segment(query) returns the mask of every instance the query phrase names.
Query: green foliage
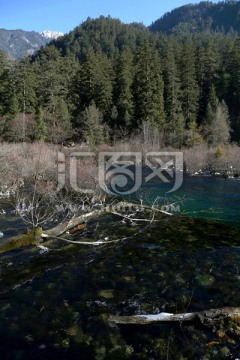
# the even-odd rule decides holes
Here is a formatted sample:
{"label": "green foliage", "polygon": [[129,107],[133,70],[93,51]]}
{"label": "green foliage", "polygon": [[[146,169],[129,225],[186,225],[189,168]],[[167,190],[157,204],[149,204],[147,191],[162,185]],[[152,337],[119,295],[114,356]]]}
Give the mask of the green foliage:
{"label": "green foliage", "polygon": [[[161,136],[165,145],[180,148],[184,146],[193,146],[205,140],[210,146],[217,146],[229,142],[231,136],[234,141],[240,141],[240,40],[233,31],[226,34],[220,31],[211,32],[213,22],[201,15],[198,23],[195,14],[195,9],[199,13],[216,9],[214,3],[201,3],[198,8],[193,5],[187,6],[192,12],[186,14],[186,19],[190,16],[197,29],[203,28],[203,32],[189,31],[186,24],[179,25],[170,35],[162,34],[154,34],[141,24],[126,25],[115,19],[102,17],[94,20],[89,18],[81,25],[68,34],[43,48],[33,57],[26,57],[16,62],[10,61],[4,54],[0,52],[0,100],[1,136],[6,140],[44,140],[63,143],[72,137],[77,141],[87,141],[93,146],[109,139],[109,134],[114,138],[120,133],[125,137],[137,132],[142,128],[148,129],[149,138],[147,142],[151,144],[162,144]],[[219,3],[219,9],[236,9],[238,2]],[[174,13],[174,22],[178,22],[182,15],[180,10]]]}
{"label": "green foliage", "polygon": [[196,123],[192,122],[191,124],[190,122],[189,128],[186,132],[185,134],[186,138],[185,143],[188,147],[192,147],[196,145],[200,145],[202,142],[202,137],[200,133],[200,129],[198,128],[197,127]]}
{"label": "green foliage", "polygon": [[196,69],[195,64],[196,59],[195,58],[195,51],[193,43],[190,41],[188,41],[183,44],[180,62],[181,76],[181,97],[183,113],[186,123],[188,128],[195,126],[191,124],[195,124],[197,120],[198,105],[199,95],[199,87],[197,83]]}
{"label": "green foliage", "polygon": [[55,43],[57,48],[61,50],[62,54],[65,55],[70,53],[77,57],[81,61],[83,61],[89,52],[98,53],[102,52],[106,54],[108,58],[113,58],[125,49],[129,49],[132,53],[141,39],[149,36],[147,28],[140,24],[134,23],[129,25],[121,23],[121,21],[117,19],[112,19],[110,16],[108,17],[101,16],[97,19],[88,18],[82,25],[77,27],[67,36],[58,39]]}
{"label": "green foliage", "polygon": [[173,44],[171,42],[166,49],[166,55],[164,61],[164,72],[165,94],[165,104],[167,119],[165,129],[166,137],[168,141],[166,143],[169,145],[179,147],[183,144],[183,137],[186,124],[182,109],[181,94],[181,85],[179,73],[176,62],[174,52]]}
{"label": "green foliage", "polygon": [[93,100],[90,105],[83,111],[82,116],[82,129],[81,127],[83,137],[90,146],[94,149],[96,145],[104,141],[105,134],[103,120],[103,116],[101,112],[96,106],[96,105]]}
{"label": "green foliage", "polygon": [[218,146],[216,153],[217,158],[221,158],[224,154],[224,151],[222,146]]}
{"label": "green foliage", "polygon": [[32,66],[31,66],[29,57],[25,57],[16,64],[13,75],[14,75],[14,79],[15,91],[17,95],[19,106],[19,111],[25,113],[34,113],[37,104],[36,87],[36,75]]}
{"label": "green foliage", "polygon": [[111,70],[111,63],[103,53],[99,53],[95,54],[91,52],[86,56],[86,59],[81,66],[76,78],[75,83],[76,83],[77,97],[76,98],[78,102],[75,105],[79,112],[81,111],[93,101],[96,103],[97,107],[101,110],[104,115],[108,114],[111,108],[112,102],[112,93]]}
{"label": "green foliage", "polygon": [[118,115],[116,119],[118,126],[130,127],[132,122],[133,116],[134,106],[132,89],[133,81],[133,72],[134,68],[133,63],[133,54],[128,51],[124,51],[117,57],[115,72],[116,74],[114,88],[114,98],[116,105]]}
{"label": "green foliage", "polygon": [[35,139],[38,140],[45,140],[46,138],[47,128],[46,123],[45,121],[43,112],[41,107],[40,106],[37,110],[35,118],[35,123],[36,121],[35,128]]}
{"label": "green foliage", "polygon": [[217,3],[213,3],[209,1],[203,1],[197,4],[190,4],[177,8],[170,12],[165,14],[163,17],[157,20],[150,26],[150,30],[154,32],[179,33],[189,33],[199,31],[207,31],[205,30],[213,31],[234,32],[234,31],[238,32],[240,29],[240,20],[238,14],[239,14],[240,6],[239,1],[233,0],[228,1],[222,1]]}
{"label": "green foliage", "polygon": [[235,135],[240,133],[240,118],[239,114],[240,102],[240,60],[239,62],[240,56],[240,37],[238,37],[233,44],[233,48],[229,55],[229,68],[230,78],[227,98],[231,117],[232,121],[232,128],[234,133],[233,140],[239,140],[239,136]]}
{"label": "green foliage", "polygon": [[150,42],[144,42],[144,44],[139,47],[135,57],[135,75],[133,84],[135,105],[135,118],[138,125],[144,122],[150,122],[151,126],[161,128],[163,128],[165,124],[165,119],[164,102],[163,98],[164,90],[160,60],[156,50]]}

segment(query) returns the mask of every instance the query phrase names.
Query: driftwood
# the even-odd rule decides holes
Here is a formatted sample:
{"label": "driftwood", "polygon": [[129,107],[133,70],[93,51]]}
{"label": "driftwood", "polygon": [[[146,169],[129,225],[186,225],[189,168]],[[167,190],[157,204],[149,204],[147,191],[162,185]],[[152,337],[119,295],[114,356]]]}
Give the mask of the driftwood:
{"label": "driftwood", "polygon": [[[154,219],[154,213],[158,212],[168,216],[173,215],[165,211],[161,210],[154,206],[137,205],[137,204],[125,202],[118,202],[120,203],[113,204],[109,206],[104,207],[100,210],[94,210],[90,212],[71,219],[67,222],[62,223],[51,229],[43,231],[40,227],[36,227],[30,230],[26,234],[22,234],[12,238],[0,241],[0,253],[24,246],[29,245],[38,245],[42,238],[50,238],[65,241],[69,243],[85,245],[92,245],[97,246],[99,245],[115,243],[129,239],[129,237],[129,236],[118,239],[106,239],[98,241],[76,241],[63,238],[61,235],[65,233],[69,232],[90,218],[98,216],[104,213],[110,213],[119,216],[133,224],[136,223],[147,222],[148,226],[135,232],[137,233],[130,236],[133,237],[144,231],[155,221],[160,221]],[[126,215],[123,215],[114,209],[126,210],[129,209],[136,210],[140,210],[151,211],[153,215],[151,219],[136,219]]]}
{"label": "driftwood", "polygon": [[63,223],[60,224],[55,227],[48,230],[44,231],[43,238],[45,234],[46,235],[50,237],[51,236],[59,236],[70,230],[74,228],[81,223],[87,219],[93,217],[93,216],[97,216],[104,212],[104,211],[99,210],[95,210],[95,211],[90,212],[82,215],[75,218],[73,218],[67,222]]}
{"label": "driftwood", "polygon": [[135,324],[136,325],[143,325],[154,324],[164,322],[183,322],[200,320],[200,322],[204,324],[209,322],[214,321],[227,317],[240,317],[240,307],[227,307],[225,308],[213,309],[199,312],[185,313],[175,314],[162,312],[158,314],[152,315],[146,315],[124,316],[110,316],[109,322],[116,324],[127,325]]}
{"label": "driftwood", "polygon": [[[69,243],[76,244],[92,246],[96,246],[109,244],[116,243],[127,240],[136,236],[146,230],[154,221],[155,209],[154,207],[144,206],[141,205],[141,209],[147,210],[151,210],[152,214],[152,219],[133,219],[130,217],[122,214],[113,210],[113,206],[109,206],[103,210],[97,210],[93,212],[86,214],[71,220],[66,224],[61,224],[54,228],[44,232],[41,237],[49,237],[58,240],[64,241]],[[60,235],[69,231],[69,232],[76,227],[79,223],[83,221],[88,217],[90,217],[102,214],[104,212],[119,216],[127,220],[132,224],[136,222],[143,222],[147,221],[148,225],[141,229],[136,231],[134,234],[116,239],[111,240],[107,239],[94,241],[81,241],[71,240],[61,237]],[[129,208],[140,208],[136,204],[130,203],[121,202],[114,205],[114,208],[120,208],[120,209],[128,207]],[[158,211],[162,213],[161,209],[156,211]],[[166,212],[163,213],[166,215]]]}
{"label": "driftwood", "polygon": [[[118,212],[114,211],[112,208],[116,209],[133,208],[139,208],[143,210],[148,210],[160,212],[166,215],[173,215],[171,214],[166,212],[149,206],[144,206],[142,205],[141,207],[136,204],[123,202],[118,203],[111,206],[103,207],[103,209],[101,210],[95,210],[91,212],[81,215],[75,218],[73,218],[67,222],[60,224],[53,228],[48,230],[44,231],[44,234],[50,236],[60,236],[66,232],[69,231],[87,219],[96,216],[100,215],[104,213],[111,213],[118,216],[129,219],[129,220],[143,222],[147,220],[145,219],[131,219],[130,217],[123,215]],[[146,222],[152,222],[151,218]]]}

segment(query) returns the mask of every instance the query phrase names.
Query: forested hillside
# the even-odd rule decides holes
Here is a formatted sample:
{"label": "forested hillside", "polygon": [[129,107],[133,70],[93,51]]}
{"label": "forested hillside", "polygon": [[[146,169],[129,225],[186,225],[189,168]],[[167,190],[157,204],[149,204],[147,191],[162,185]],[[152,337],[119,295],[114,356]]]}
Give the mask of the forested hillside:
{"label": "forested hillside", "polygon": [[230,32],[240,32],[240,2],[237,0],[226,0],[217,3],[213,3],[208,1],[204,1],[197,4],[190,4],[177,8],[172,11],[167,13],[159,19],[152,23],[153,24],[149,27],[151,31],[156,32],[172,33],[181,32],[211,31],[220,31],[225,33]]}
{"label": "forested hillside", "polygon": [[44,140],[62,143],[70,139],[79,142],[85,141],[93,145],[103,142],[110,142],[130,136],[135,133],[148,131],[151,136],[161,139],[162,146],[171,146],[179,148],[205,142],[213,146],[227,143],[230,139],[240,141],[240,37],[235,33],[216,32],[207,31],[193,33],[179,32],[171,35],[153,33],[141,24],[126,25],[115,19],[102,17],[94,20],[89,18],[73,31],[44,47],[34,57],[27,57],[16,62],[10,62],[2,52],[0,58],[0,136],[3,141],[23,141]]}

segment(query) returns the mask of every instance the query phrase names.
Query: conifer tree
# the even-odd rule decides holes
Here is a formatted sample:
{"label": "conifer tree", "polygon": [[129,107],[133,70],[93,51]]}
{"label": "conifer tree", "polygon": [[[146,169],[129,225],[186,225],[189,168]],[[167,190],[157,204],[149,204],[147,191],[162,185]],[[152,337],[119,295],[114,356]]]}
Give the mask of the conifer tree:
{"label": "conifer tree", "polygon": [[240,35],[235,41],[233,49],[231,53],[230,64],[230,79],[229,88],[228,103],[230,104],[231,108],[232,127],[234,131],[235,136],[232,138],[237,139],[239,139],[240,127],[240,116],[239,112],[240,106],[240,60],[239,62],[240,56]]}
{"label": "conifer tree", "polygon": [[53,115],[55,114],[59,97],[63,97],[66,91],[65,82],[65,75],[62,71],[62,59],[58,50],[57,50],[53,45],[45,48],[37,60],[36,66],[36,70],[38,74],[38,89],[37,93],[40,104],[46,109],[49,114]]}
{"label": "conifer tree", "polygon": [[82,137],[90,144],[91,148],[93,148],[98,144],[104,141],[104,134],[103,115],[100,110],[96,107],[96,105],[94,101],[93,100],[87,108],[83,111],[82,116],[82,124],[81,129],[82,133]]}
{"label": "conifer tree", "polygon": [[0,53],[0,115],[4,115],[7,113],[8,109],[9,100],[12,96],[12,89],[13,88],[9,87],[10,81],[10,74],[8,61],[6,56],[1,50]]}
{"label": "conifer tree", "polygon": [[167,48],[166,55],[164,61],[164,72],[165,94],[165,106],[167,118],[166,125],[166,143],[173,146],[181,147],[183,140],[184,133],[185,127],[185,120],[183,114],[181,100],[181,91],[180,89],[181,85],[177,67],[175,60],[174,53],[174,49],[171,43]]}
{"label": "conifer tree", "polygon": [[144,44],[139,47],[136,54],[134,62],[135,66],[135,74],[133,86],[135,105],[135,119],[136,123],[141,124],[144,122],[150,122],[151,126],[163,129],[165,125],[165,117],[163,93],[164,93],[161,66],[159,56],[154,46],[145,40]]}
{"label": "conifer tree", "polygon": [[43,111],[41,107],[38,107],[37,112],[36,110],[35,121],[35,139],[38,140],[45,140],[47,135],[47,130],[46,123],[44,117]]}
{"label": "conifer tree", "polygon": [[31,66],[29,57],[26,56],[21,60],[19,62],[15,67],[14,71],[15,89],[18,100],[19,106],[19,111],[24,114],[29,113],[34,113],[36,108],[37,102],[37,97],[35,92],[37,84],[36,75],[35,75],[33,66]]}
{"label": "conifer tree", "polygon": [[101,111],[105,115],[109,114],[111,110],[112,102],[112,85],[111,66],[109,61],[105,55],[101,53],[95,54],[91,52],[86,56],[86,59],[80,68],[75,80],[77,96],[78,101],[79,99],[79,104],[75,104],[78,112],[82,111],[91,104],[92,101],[94,101],[96,105]]}
{"label": "conifer tree", "polygon": [[203,34],[203,41],[198,45],[197,54],[197,75],[199,87],[199,106],[198,117],[200,124],[206,116],[207,108],[209,100],[208,100],[211,95],[210,93],[212,90],[212,86],[215,86],[216,81],[217,77],[217,72],[219,69],[219,63],[220,61],[218,51],[216,47],[214,36],[209,37],[209,35],[205,38]]}
{"label": "conifer tree", "polygon": [[118,57],[116,64],[116,79],[114,93],[114,98],[118,113],[117,121],[118,125],[126,127],[130,127],[133,117],[133,112],[134,108],[133,99],[132,89],[133,79],[133,58],[132,54],[128,51],[123,51]]}
{"label": "conifer tree", "polygon": [[194,124],[196,124],[197,118],[198,109],[199,89],[197,82],[196,76],[195,59],[195,50],[193,45],[191,41],[187,41],[182,45],[182,50],[180,63],[181,79],[181,91],[182,107],[184,116],[186,123],[189,128]]}

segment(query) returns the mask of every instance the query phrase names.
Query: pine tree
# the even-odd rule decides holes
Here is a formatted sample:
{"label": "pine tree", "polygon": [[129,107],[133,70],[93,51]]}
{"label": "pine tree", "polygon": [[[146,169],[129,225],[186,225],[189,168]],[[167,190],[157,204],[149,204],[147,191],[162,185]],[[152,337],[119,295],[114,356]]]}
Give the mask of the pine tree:
{"label": "pine tree", "polygon": [[216,111],[219,101],[216,95],[216,93],[215,86],[212,84],[209,91],[209,94],[206,100],[207,100],[207,105],[206,114],[202,124],[203,126],[204,127],[205,127],[212,123],[213,120],[215,116]]}
{"label": "pine tree", "polygon": [[197,50],[197,74],[200,93],[199,94],[199,109],[198,114],[199,124],[203,121],[206,116],[207,109],[208,103],[208,99],[211,95],[212,87],[216,82],[217,76],[217,72],[219,69],[219,64],[220,60],[217,47],[214,41],[214,36],[208,37],[207,35],[207,39],[203,38],[203,42],[200,43]]}
{"label": "pine tree", "polygon": [[12,89],[12,93],[9,96],[6,108],[6,118],[9,119],[13,119],[19,112],[19,103],[16,95],[14,91]]}
{"label": "pine tree", "polygon": [[80,104],[75,104],[78,112],[79,113],[91,104],[92,101],[94,101],[97,107],[100,109],[104,116],[110,115],[112,104],[112,73],[111,65],[109,61],[104,54],[100,53],[95,54],[90,52],[87,56],[78,73],[75,80],[77,98]]}
{"label": "pine tree", "polygon": [[36,65],[36,71],[38,75],[38,86],[37,95],[40,103],[43,107],[49,114],[54,115],[56,111],[57,107],[57,103],[59,98],[64,98],[66,94],[67,90],[65,79],[66,74],[63,71],[62,65],[63,61],[58,50],[53,46],[46,47],[37,60]]}
{"label": "pine tree", "polygon": [[239,113],[240,103],[240,60],[239,62],[240,56],[240,35],[236,40],[234,44],[234,47],[231,54],[230,67],[229,71],[230,73],[230,79],[229,88],[228,103],[230,104],[231,108],[231,112],[232,126],[234,133],[233,139],[235,140],[239,140],[240,128],[240,117]]}
{"label": "pine tree", "polygon": [[114,93],[114,99],[117,109],[118,113],[117,124],[126,127],[130,127],[132,122],[134,106],[133,101],[132,87],[133,81],[133,59],[132,54],[128,51],[123,51],[119,56],[116,62],[116,79]]}
{"label": "pine tree", "polygon": [[180,87],[181,85],[177,67],[175,60],[174,53],[174,49],[171,43],[167,48],[166,55],[164,61],[164,72],[165,94],[165,106],[167,118],[166,125],[166,143],[173,146],[181,147],[183,142],[183,138],[185,126],[185,122],[182,109],[181,100],[181,92]]}
{"label": "pine tree", "polygon": [[180,63],[181,79],[181,91],[182,107],[184,116],[186,123],[189,128],[194,124],[196,124],[197,118],[198,109],[199,89],[197,82],[196,76],[195,59],[195,50],[192,42],[187,41],[183,44]]}
{"label": "pine tree", "polygon": [[46,123],[44,117],[43,111],[41,107],[38,107],[37,112],[36,110],[35,123],[35,139],[38,140],[45,140],[47,135],[47,130]]}
{"label": "pine tree", "polygon": [[146,41],[144,44],[139,47],[134,60],[135,66],[135,74],[133,86],[135,105],[135,120],[137,124],[141,124],[144,122],[150,122],[151,126],[163,129],[165,125],[165,117],[163,93],[164,94],[162,74],[159,56],[153,45]]}
{"label": "pine tree", "polygon": [[10,69],[9,62],[7,59],[6,55],[1,51],[0,52],[0,115],[5,115],[8,111],[9,98],[11,98],[13,94],[11,93],[12,89],[9,85],[11,81],[10,78]]}
{"label": "pine tree", "polygon": [[29,57],[26,56],[21,60],[16,65],[14,69],[14,75],[15,89],[18,100],[19,106],[19,111],[24,114],[29,113],[34,113],[36,108],[37,102],[36,90],[37,82],[36,77],[33,66],[31,66]]}
{"label": "pine tree", "polygon": [[90,105],[83,111],[82,116],[82,124],[81,129],[83,138],[90,144],[91,148],[93,148],[94,149],[96,145],[104,141],[104,134],[103,115],[100,110],[96,107],[96,105],[94,101],[92,101]]}

